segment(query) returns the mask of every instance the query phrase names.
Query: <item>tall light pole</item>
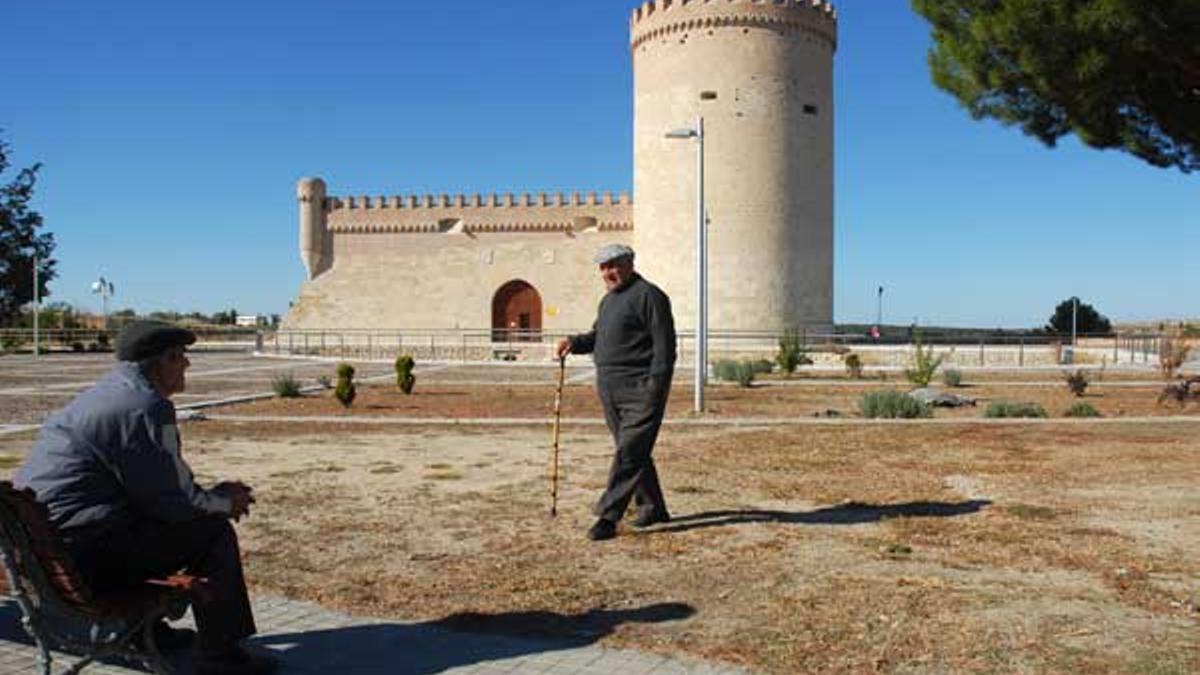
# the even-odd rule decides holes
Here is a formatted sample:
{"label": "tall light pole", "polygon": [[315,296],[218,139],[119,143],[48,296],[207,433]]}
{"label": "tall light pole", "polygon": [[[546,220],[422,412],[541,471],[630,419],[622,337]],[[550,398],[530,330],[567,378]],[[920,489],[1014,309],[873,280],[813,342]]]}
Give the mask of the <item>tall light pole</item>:
{"label": "tall light pole", "polygon": [[1072,296],[1072,347],[1077,346],[1077,322],[1078,300],[1077,296]]}
{"label": "tall light pole", "polygon": [[668,132],[665,137],[675,139],[697,139],[697,220],[696,243],[697,250],[696,265],[696,338],[694,380],[694,412],[701,414],[704,410],[704,390],[707,362],[707,266],[706,215],[704,192],[704,116],[697,116],[695,128],[680,128]]}
{"label": "tall light pole", "polygon": [[107,300],[116,292],[113,283],[100,276],[97,281],[92,283],[92,293],[100,295],[102,303],[103,329],[108,330],[107,307]]}
{"label": "tall light pole", "polygon": [[33,319],[33,331],[34,345],[33,350],[35,359],[40,356],[40,313],[39,262],[38,256],[33,255],[33,286],[34,296]]}
{"label": "tall light pole", "polygon": [[882,327],[882,297],[884,292],[884,288],[881,284],[878,288],[877,297],[877,320],[876,325],[881,331]]}

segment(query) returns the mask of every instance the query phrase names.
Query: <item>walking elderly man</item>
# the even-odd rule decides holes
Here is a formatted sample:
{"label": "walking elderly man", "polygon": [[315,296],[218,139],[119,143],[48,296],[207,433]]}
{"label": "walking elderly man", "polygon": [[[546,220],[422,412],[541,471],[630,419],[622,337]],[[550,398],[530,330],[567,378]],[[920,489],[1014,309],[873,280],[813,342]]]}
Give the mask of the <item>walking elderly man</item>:
{"label": "walking elderly man", "polygon": [[590,332],[566,338],[559,342],[556,352],[559,359],[570,353],[583,354],[592,353],[597,368],[596,387],[615,446],[615,453],[606,490],[596,506],[597,520],[587,533],[590,539],[598,541],[615,538],[617,525],[633,498],[639,511],[633,525],[640,528],[668,521],[669,516],[651,455],[666,407],[676,356],[676,338],[669,297],[634,271],[634,251],[628,246],[613,244],[601,248],[594,258],[608,292],[601,301],[596,322]]}
{"label": "walking elderly man", "polygon": [[250,487],[238,482],[221,482],[207,490],[195,484],[191,470],[182,458],[172,396],[185,390],[185,371],[190,365],[184,349],[197,339],[190,331],[157,322],[134,322],[116,340],[117,366],[45,422],[34,446],[15,478],[18,486],[32,488],[49,511],[81,573],[96,588],[107,589],[133,586],[183,570],[209,581],[211,593],[193,599],[193,611],[199,632],[171,629],[165,622],[155,626],[157,643],[166,648],[179,647],[195,641],[197,674],[248,675],[271,672],[277,665],[269,658],[244,651],[237,642],[256,631],[243,576],[237,537],[229,521],[245,516],[254,500]]}

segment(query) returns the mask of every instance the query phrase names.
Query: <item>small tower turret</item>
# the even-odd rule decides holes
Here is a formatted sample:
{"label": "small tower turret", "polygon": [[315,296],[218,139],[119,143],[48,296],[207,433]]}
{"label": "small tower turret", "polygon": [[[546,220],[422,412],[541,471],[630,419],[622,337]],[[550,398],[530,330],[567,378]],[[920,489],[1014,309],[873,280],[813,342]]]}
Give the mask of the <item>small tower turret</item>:
{"label": "small tower turret", "polygon": [[326,185],[322,179],[315,177],[299,179],[297,186],[297,196],[299,203],[300,243],[300,254],[308,274],[308,279],[314,279],[329,268],[332,263],[326,213]]}

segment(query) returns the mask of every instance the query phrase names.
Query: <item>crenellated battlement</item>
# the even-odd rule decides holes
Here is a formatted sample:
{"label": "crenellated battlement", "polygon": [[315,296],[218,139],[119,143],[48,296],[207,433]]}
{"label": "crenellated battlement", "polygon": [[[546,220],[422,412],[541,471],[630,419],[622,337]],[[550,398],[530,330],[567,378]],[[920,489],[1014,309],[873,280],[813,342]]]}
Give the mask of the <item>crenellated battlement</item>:
{"label": "crenellated battlement", "polygon": [[331,196],[325,198],[325,215],[329,233],[376,234],[438,234],[592,232],[628,231],[632,229],[632,200],[628,193],[599,192],[543,193],[466,194],[420,194],[381,196]]}
{"label": "crenellated battlement", "polygon": [[832,3],[821,0],[649,0],[632,11],[630,19],[631,48],[636,49],[645,42],[679,32],[728,27],[772,27],[816,34],[828,40],[832,48],[836,48],[837,12]]}
{"label": "crenellated battlement", "polygon": [[460,209],[475,210],[479,209],[554,208],[581,206],[632,206],[632,200],[628,193],[599,192],[547,193],[537,193],[443,194],[402,195],[384,196],[330,196],[325,199],[325,209],[329,212],[344,210],[381,210]]}

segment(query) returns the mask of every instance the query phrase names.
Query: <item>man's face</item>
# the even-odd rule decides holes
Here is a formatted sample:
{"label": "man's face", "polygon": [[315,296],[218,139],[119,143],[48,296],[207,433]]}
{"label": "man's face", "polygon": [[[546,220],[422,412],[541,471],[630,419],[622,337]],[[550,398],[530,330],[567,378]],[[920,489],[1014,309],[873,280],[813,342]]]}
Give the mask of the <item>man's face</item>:
{"label": "man's face", "polygon": [[628,256],[624,256],[604,263],[599,264],[600,273],[607,290],[612,291],[622,286],[628,281],[632,274],[634,268],[632,258]]}
{"label": "man's face", "polygon": [[190,365],[190,361],[186,355],[185,348],[181,346],[168,349],[159,359],[157,385],[161,393],[167,397],[184,391],[186,387],[185,371]]}

